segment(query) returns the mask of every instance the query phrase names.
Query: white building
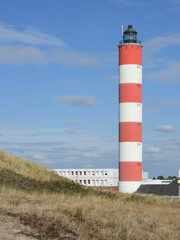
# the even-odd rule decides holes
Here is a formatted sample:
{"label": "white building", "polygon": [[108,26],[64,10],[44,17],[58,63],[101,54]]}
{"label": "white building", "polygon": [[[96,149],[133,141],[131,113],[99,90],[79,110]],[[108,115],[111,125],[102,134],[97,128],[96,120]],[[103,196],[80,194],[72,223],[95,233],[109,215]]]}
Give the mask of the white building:
{"label": "white building", "polygon": [[69,178],[70,179],[81,184],[89,186],[96,186],[100,187],[107,186],[117,186],[118,173],[118,169],[54,169],[57,173],[58,175]]}
{"label": "white building", "polygon": [[[62,176],[84,185],[94,187],[101,187],[105,189],[109,189],[111,190],[118,191],[118,169],[112,169],[106,168],[108,169],[54,169],[58,175]],[[143,172],[143,180],[148,180],[148,174],[147,172]]]}

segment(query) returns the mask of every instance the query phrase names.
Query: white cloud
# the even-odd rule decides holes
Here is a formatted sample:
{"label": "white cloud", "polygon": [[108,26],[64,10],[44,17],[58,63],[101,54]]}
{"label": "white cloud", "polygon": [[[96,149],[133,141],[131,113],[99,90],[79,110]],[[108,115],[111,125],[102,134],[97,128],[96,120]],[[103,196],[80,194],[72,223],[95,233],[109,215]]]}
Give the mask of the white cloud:
{"label": "white cloud", "polygon": [[91,54],[90,53],[70,50],[64,49],[53,49],[49,54],[48,58],[49,58],[51,62],[59,63],[60,64],[64,66],[78,67],[79,66],[94,66],[99,65],[98,60],[98,58],[97,58]]}
{"label": "white cloud", "polygon": [[152,102],[154,101],[148,102],[149,101],[144,101],[144,111],[152,112],[153,113],[158,112],[162,110],[162,107],[158,105],[158,99],[156,103]]}
{"label": "white cloud", "polygon": [[99,156],[95,153],[86,152],[82,154],[83,157],[90,158],[96,157]]}
{"label": "white cloud", "polygon": [[129,6],[147,6],[148,5],[148,1],[146,0],[141,0],[137,1],[137,0],[136,1],[132,0],[110,0],[111,3],[118,3],[122,5]]}
{"label": "white cloud", "polygon": [[56,49],[53,49],[47,53],[47,56],[50,62],[52,62],[60,64],[67,67],[101,67],[108,66],[115,62],[116,62],[117,53],[115,52],[108,53],[102,54],[93,53],[80,51],[76,51],[68,49],[60,49],[54,48]]}
{"label": "white cloud", "polygon": [[69,134],[75,134],[76,132],[76,130],[70,129],[66,129],[65,132]]}
{"label": "white cloud", "polygon": [[168,132],[172,132],[176,130],[172,125],[162,125],[158,126],[155,126],[153,129],[157,131]]}
{"label": "white cloud", "polygon": [[75,119],[68,119],[67,122],[73,124],[77,124],[79,122]]}
{"label": "white cloud", "polygon": [[106,76],[106,79],[113,81],[117,81],[116,82],[118,81],[118,75],[110,75]]}
{"label": "white cloud", "polygon": [[45,50],[42,50],[38,48],[33,46],[19,45],[0,45],[0,64],[7,64],[20,65],[35,64],[40,65],[54,63],[67,67],[91,67],[95,68],[110,65],[114,62],[116,58],[116,54],[114,53],[101,54],[76,51],[65,49],[53,48],[49,48]]}
{"label": "white cloud", "polygon": [[175,61],[171,61],[173,60],[160,57],[159,53],[164,49],[167,48],[174,46],[180,45],[180,32],[169,32],[167,33],[150,39],[144,43],[143,58],[143,64],[144,62],[146,68],[153,68],[158,67],[159,69],[158,70],[154,70],[149,73],[146,73],[144,76],[145,78],[150,80],[154,82],[155,83],[179,83],[180,81],[179,77],[180,73],[180,62],[179,60]]}
{"label": "white cloud", "polygon": [[51,160],[42,160],[44,161],[40,161],[44,164],[53,164],[55,162]]}
{"label": "white cloud", "polygon": [[180,61],[174,62],[166,61],[169,63],[165,64],[165,68],[159,71],[155,71],[145,75],[145,78],[151,80],[151,81],[155,81],[157,83],[163,82],[170,83],[176,83],[180,82],[180,77],[179,79],[180,73]]}
{"label": "white cloud", "polygon": [[162,149],[156,146],[151,146],[153,147],[146,148],[144,151],[144,152],[149,153],[158,153],[162,151]]}
{"label": "white cloud", "polygon": [[144,103],[144,110],[147,111],[152,112],[156,113],[154,112],[159,112],[168,107],[166,106],[169,105],[173,107],[179,107],[180,105],[180,99],[152,99],[154,100],[150,99],[152,100],[145,100]]}
{"label": "white cloud", "polygon": [[180,99],[168,99],[170,100],[167,100],[164,102],[170,105],[180,105]]}
{"label": "white cloud", "polygon": [[33,158],[42,160],[43,158],[44,160],[44,155],[40,154],[35,154],[34,153]]}
{"label": "white cloud", "polygon": [[94,165],[95,164],[88,163],[84,165],[86,169],[87,168],[95,168]]}
{"label": "white cloud", "polygon": [[14,45],[0,45],[0,64],[10,64],[17,65],[36,64],[40,65],[45,64],[49,63],[48,62],[48,60],[45,55],[42,51],[35,47],[30,46]]}
{"label": "white cloud", "polygon": [[64,47],[66,45],[63,41],[48,34],[43,33],[34,29],[31,27],[26,28],[24,31],[20,31],[13,28],[12,26],[3,24],[1,22],[0,27],[0,42],[5,43],[9,42],[10,43],[20,43],[32,45],[51,45],[60,47]]}
{"label": "white cloud", "polygon": [[125,6],[147,6],[151,5],[151,6],[158,3],[171,5],[174,4],[179,4],[180,2],[180,0],[150,0],[152,1],[146,0],[110,0],[111,3],[118,3]]}
{"label": "white cloud", "polygon": [[157,17],[159,17],[163,15],[168,14],[170,11],[169,7],[167,10],[163,11],[160,12],[158,8],[158,12],[155,12],[151,14],[146,16],[147,19],[153,19]]}
{"label": "white cloud", "polygon": [[167,47],[176,45],[180,45],[180,32],[174,32],[176,33],[170,32],[167,33],[161,36],[158,36],[148,40],[149,41],[144,42],[143,57],[143,61],[148,67],[152,67],[154,66],[154,62],[153,60],[155,55],[157,55],[162,49]]}
{"label": "white cloud", "polygon": [[83,96],[57,96],[56,98],[58,102],[63,103],[65,103],[69,105],[76,106],[89,106],[96,105],[94,104],[98,101],[97,100],[95,97]]}
{"label": "white cloud", "polygon": [[[54,63],[67,67],[99,67],[111,65],[112,63],[116,61],[117,56],[117,52],[105,53],[94,53],[81,51],[77,51],[69,49],[61,49],[58,47],[65,47],[66,45],[63,41],[51,35],[43,33],[34,29],[30,27],[26,27],[26,29],[22,31],[16,29],[12,26],[6,25],[1,23],[0,26],[0,64],[26,65],[29,64],[38,64],[38,65]],[[43,45],[50,47],[43,50],[36,46],[45,46]]]}

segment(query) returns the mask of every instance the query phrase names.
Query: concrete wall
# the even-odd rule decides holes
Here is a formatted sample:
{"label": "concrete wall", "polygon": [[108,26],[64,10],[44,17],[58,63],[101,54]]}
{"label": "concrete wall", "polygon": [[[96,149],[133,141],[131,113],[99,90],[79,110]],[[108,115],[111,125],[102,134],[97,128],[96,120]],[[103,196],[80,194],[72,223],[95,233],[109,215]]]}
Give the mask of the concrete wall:
{"label": "concrete wall", "polygon": [[178,185],[177,180],[175,180],[168,184],[150,184],[146,185],[146,184],[141,185],[137,191],[137,193],[146,194],[162,195],[173,196],[178,196]]}

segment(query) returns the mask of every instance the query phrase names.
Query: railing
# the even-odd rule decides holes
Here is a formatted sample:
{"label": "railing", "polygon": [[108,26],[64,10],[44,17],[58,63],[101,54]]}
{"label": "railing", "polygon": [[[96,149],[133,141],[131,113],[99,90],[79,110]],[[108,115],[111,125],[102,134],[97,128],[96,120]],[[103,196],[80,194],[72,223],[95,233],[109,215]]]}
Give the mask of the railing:
{"label": "railing", "polygon": [[141,41],[139,40],[125,40],[127,41],[122,40],[118,43],[120,44],[127,43],[136,43],[141,44]]}

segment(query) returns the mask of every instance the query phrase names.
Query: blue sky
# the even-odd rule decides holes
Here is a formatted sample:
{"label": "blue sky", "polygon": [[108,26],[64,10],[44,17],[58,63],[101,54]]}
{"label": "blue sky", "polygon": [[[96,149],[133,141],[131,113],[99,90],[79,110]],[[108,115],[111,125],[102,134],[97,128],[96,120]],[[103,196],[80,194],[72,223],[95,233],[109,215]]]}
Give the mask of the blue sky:
{"label": "blue sky", "polygon": [[180,118],[180,53],[180,0],[174,0],[87,0],[52,0],[33,0],[29,1],[19,0],[15,1],[7,0],[1,3],[0,14],[0,73],[1,85],[0,104],[1,108],[0,127],[0,141],[1,149],[11,154],[45,165],[50,168],[113,168],[118,167],[118,43],[121,39],[121,26],[124,25],[133,24],[138,33],[138,38],[144,43],[143,52],[143,170],[149,172],[150,177],[161,175],[176,175],[180,165],[180,130],[179,126]]}

